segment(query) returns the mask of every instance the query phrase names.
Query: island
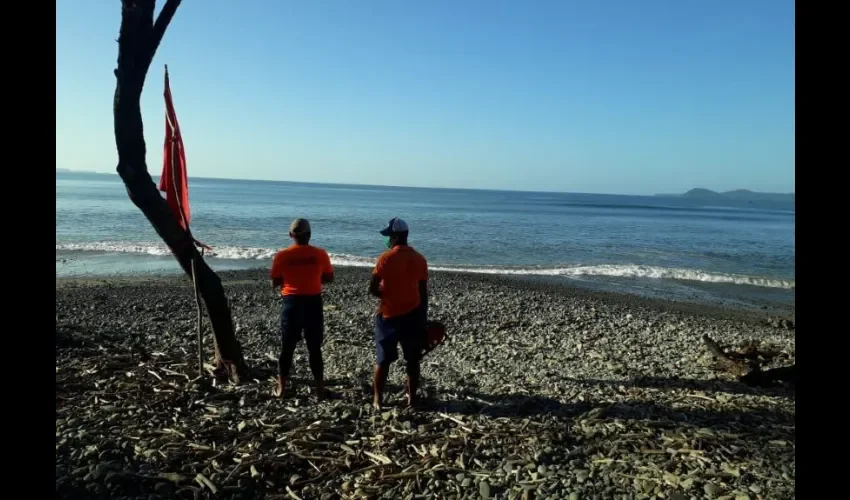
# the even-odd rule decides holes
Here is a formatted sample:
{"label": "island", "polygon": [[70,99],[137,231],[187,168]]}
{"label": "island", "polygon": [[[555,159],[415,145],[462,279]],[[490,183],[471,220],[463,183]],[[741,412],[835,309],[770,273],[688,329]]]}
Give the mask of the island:
{"label": "island", "polygon": [[724,205],[755,205],[760,207],[783,208],[789,208],[793,210],[795,205],[795,193],[773,193],[757,192],[744,189],[740,189],[722,192],[718,192],[703,188],[694,188],[683,194],[657,194],[658,197],[670,197],[705,202],[709,202]]}

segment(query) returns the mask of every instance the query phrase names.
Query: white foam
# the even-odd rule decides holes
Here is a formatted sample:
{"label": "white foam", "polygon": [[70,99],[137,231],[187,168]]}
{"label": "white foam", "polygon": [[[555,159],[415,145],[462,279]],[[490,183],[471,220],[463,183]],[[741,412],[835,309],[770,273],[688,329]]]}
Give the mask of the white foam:
{"label": "white foam", "polygon": [[[558,276],[576,278],[584,276],[598,276],[663,279],[735,284],[772,288],[795,289],[795,281],[734,274],[708,272],[699,270],[627,264],[603,264],[586,266],[536,267],[513,268],[495,267],[445,266],[432,266],[431,270],[465,272],[481,274]],[[170,256],[170,250],[163,243],[94,242],[96,243],[76,243],[56,244],[56,251],[127,253],[146,254],[156,256]],[[205,253],[208,257],[231,260],[270,260],[278,250],[265,248],[230,246],[218,246]],[[374,258],[343,254],[330,253],[332,264],[339,266],[370,267],[376,262]]]}
{"label": "white foam", "polygon": [[747,285],[774,288],[792,289],[796,286],[794,280],[782,280],[744,275],[704,272],[706,271],[677,268],[667,268],[651,266],[628,264],[614,265],[604,264],[589,266],[572,266],[552,268],[521,268],[517,269],[489,268],[433,267],[434,270],[448,270],[462,272],[494,274],[559,276],[570,277],[593,276],[664,279]]}
{"label": "white foam", "polygon": [[96,242],[92,243],[76,243],[56,244],[56,251],[100,252],[121,253],[137,253],[161,256],[166,256],[171,254],[170,250],[163,244],[132,243],[108,242]]}
{"label": "white foam", "polygon": [[[161,243],[134,243],[112,242],[93,242],[91,243],[74,243],[56,244],[56,251],[96,252],[117,253],[129,253],[144,254],[156,256],[170,256],[171,253],[167,246]],[[211,250],[207,250],[205,256],[214,258],[232,260],[271,260],[278,249],[232,246],[216,246]],[[369,267],[374,265],[376,259],[365,257],[330,253],[330,257],[335,265],[344,266]]]}

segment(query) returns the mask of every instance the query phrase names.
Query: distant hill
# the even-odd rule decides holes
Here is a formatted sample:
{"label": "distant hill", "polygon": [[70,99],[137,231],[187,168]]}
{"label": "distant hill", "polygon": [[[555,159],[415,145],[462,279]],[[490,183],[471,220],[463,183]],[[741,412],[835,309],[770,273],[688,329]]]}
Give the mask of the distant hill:
{"label": "distant hill", "polygon": [[768,193],[756,192],[744,189],[735,190],[719,193],[708,189],[700,188],[694,188],[683,194],[660,194],[655,196],[668,197],[684,198],[692,200],[734,205],[753,204],[760,206],[773,206],[777,207],[784,206],[793,208],[795,205],[795,193]]}
{"label": "distant hill", "polygon": [[64,168],[59,168],[57,167],[55,172],[68,173],[72,172],[72,170]]}
{"label": "distant hill", "polygon": [[715,199],[724,197],[725,196],[714,191],[702,188],[696,188],[690,190],[681,196],[689,198],[708,199]]}

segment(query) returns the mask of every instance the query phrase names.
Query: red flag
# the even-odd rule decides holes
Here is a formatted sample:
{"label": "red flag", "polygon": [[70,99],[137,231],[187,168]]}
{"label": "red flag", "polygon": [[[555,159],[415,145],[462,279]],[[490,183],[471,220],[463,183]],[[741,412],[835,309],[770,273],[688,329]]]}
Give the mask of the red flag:
{"label": "red flag", "polygon": [[165,85],[164,94],[166,111],[164,157],[163,168],[159,186],[159,190],[165,192],[167,202],[178,222],[184,230],[188,230],[191,217],[188,193],[188,183],[184,147],[174,107],[170,88],[168,71],[166,65],[165,72]]}

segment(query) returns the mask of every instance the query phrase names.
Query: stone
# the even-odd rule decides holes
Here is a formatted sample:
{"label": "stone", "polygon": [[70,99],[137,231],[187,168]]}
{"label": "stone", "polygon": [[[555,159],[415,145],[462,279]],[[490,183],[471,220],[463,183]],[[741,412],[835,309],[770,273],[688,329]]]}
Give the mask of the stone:
{"label": "stone", "polygon": [[490,498],[491,493],[491,489],[489,483],[486,481],[482,481],[479,485],[479,493],[480,497],[486,499]]}
{"label": "stone", "polygon": [[164,497],[170,497],[173,493],[174,488],[172,483],[164,482],[159,482],[155,484],[154,489],[157,495]]}
{"label": "stone", "polygon": [[689,496],[688,498],[686,495],[679,491],[674,490],[666,494],[666,496],[667,500],[688,500]]}
{"label": "stone", "polygon": [[91,479],[97,481],[104,479],[110,471],[110,468],[108,464],[101,463],[97,465],[91,473]]}

